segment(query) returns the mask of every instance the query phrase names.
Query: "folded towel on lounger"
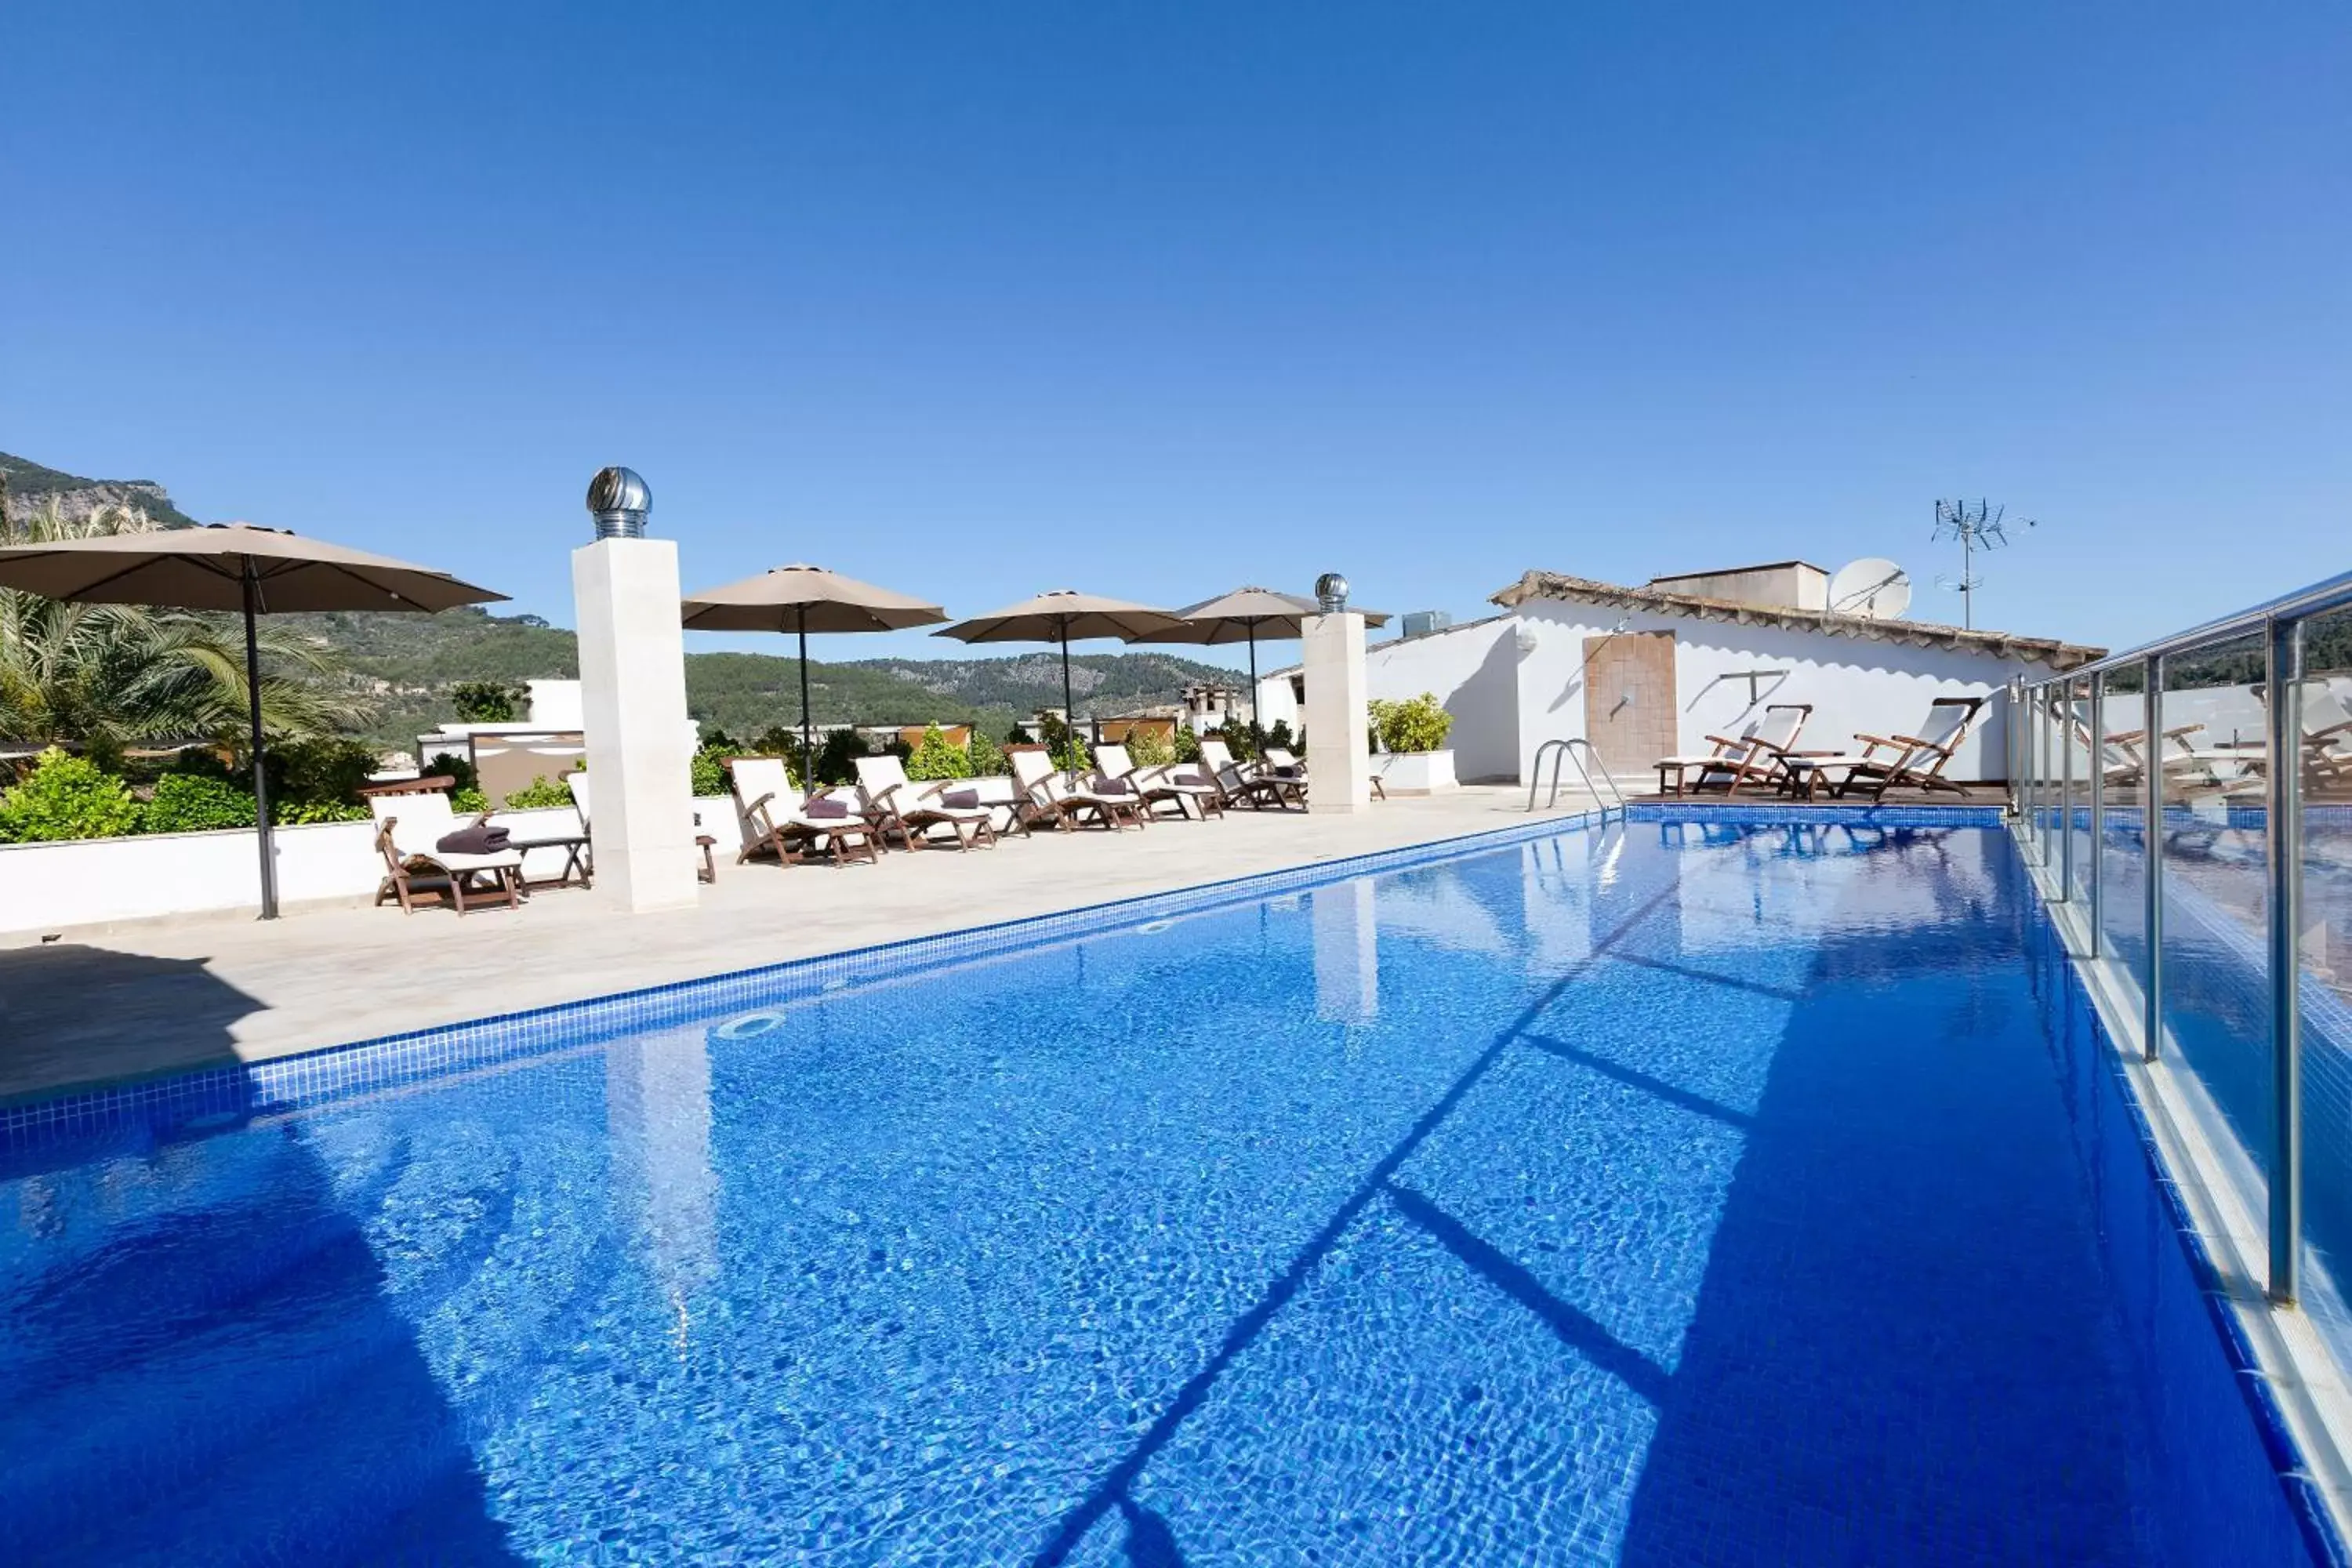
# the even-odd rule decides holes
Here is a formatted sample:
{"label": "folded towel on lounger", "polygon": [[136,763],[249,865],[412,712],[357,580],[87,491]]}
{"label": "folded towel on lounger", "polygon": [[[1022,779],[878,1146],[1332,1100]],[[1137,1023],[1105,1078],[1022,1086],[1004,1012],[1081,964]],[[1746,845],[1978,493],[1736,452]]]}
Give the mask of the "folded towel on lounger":
{"label": "folded towel on lounger", "polygon": [[945,791],[941,797],[941,805],[951,810],[965,810],[977,808],[980,805],[979,792],[975,787]]}
{"label": "folded towel on lounger", "polygon": [[436,846],[436,851],[442,853],[473,855],[488,855],[499,853],[508,847],[511,831],[503,826],[479,825],[453,832],[439,838]]}
{"label": "folded towel on lounger", "polygon": [[1175,785],[1202,788],[1215,788],[1215,781],[1205,774],[1198,773],[1171,776],[1171,781]]}
{"label": "folded towel on lounger", "polygon": [[1128,780],[1098,777],[1093,783],[1092,793],[1106,795],[1123,795],[1134,793],[1132,784]]}
{"label": "folded towel on lounger", "polygon": [[845,819],[850,816],[847,804],[844,801],[824,796],[815,796],[805,801],[803,807],[803,815],[813,819]]}
{"label": "folded towel on lounger", "polygon": [[1270,771],[1273,776],[1286,780],[1303,778],[1305,770],[1300,766],[1285,764],[1273,766]]}

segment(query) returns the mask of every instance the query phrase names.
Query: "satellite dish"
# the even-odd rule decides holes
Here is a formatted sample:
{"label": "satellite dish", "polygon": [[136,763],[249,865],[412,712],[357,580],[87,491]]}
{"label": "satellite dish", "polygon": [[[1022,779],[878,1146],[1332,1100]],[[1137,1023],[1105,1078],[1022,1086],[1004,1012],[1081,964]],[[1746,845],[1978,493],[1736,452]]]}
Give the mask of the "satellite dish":
{"label": "satellite dish", "polygon": [[1888,620],[1900,617],[1910,604],[1911,584],[1906,573],[1893,561],[1883,558],[1864,558],[1848,563],[1832,575],[1827,589],[1828,607],[1831,613],[1871,619]]}

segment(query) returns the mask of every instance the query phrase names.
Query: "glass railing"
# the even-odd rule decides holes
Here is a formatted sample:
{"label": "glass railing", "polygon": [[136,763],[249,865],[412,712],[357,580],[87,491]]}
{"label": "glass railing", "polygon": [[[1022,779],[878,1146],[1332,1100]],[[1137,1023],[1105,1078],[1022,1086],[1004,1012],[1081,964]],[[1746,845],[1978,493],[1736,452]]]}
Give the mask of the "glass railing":
{"label": "glass railing", "polygon": [[2352,573],[2233,616],[2011,690],[2010,766],[2012,821],[2074,952],[2089,968],[2123,1045],[2167,1071],[2164,1079],[2215,1160],[2200,1179],[2235,1196],[2260,1258],[2259,1283],[2274,1307],[2302,1310],[2339,1367],[2352,1367],[2352,1319],[2340,1292],[2352,1283]]}

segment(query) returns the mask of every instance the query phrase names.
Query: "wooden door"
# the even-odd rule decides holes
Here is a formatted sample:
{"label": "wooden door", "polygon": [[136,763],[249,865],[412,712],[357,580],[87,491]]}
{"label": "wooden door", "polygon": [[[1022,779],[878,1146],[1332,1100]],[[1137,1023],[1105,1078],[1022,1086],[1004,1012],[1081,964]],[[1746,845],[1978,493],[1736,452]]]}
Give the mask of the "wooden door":
{"label": "wooden door", "polygon": [[1675,635],[1671,629],[1588,637],[1584,643],[1586,733],[1612,776],[1639,778],[1660,758],[1676,754]]}

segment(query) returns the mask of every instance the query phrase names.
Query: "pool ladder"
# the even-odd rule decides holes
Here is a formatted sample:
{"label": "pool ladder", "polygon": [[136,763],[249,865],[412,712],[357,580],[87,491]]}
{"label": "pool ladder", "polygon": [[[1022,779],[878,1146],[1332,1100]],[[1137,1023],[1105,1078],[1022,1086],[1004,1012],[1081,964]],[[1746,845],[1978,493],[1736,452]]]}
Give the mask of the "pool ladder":
{"label": "pool ladder", "polygon": [[[1550,792],[1545,805],[1555,805],[1561,781],[1561,766],[1563,759],[1575,764],[1586,793],[1599,804],[1604,825],[1612,808],[1622,820],[1627,816],[1625,800],[1590,742],[1580,736],[1546,741],[1538,749],[1531,772],[1528,811],[1535,810],[1537,794],[1542,787],[1544,761],[1549,755],[1551,762]],[[1593,784],[1595,773],[1607,787],[1609,801],[1602,801],[1601,792]],[[1589,755],[1591,764],[1589,769],[1585,760]]]}

